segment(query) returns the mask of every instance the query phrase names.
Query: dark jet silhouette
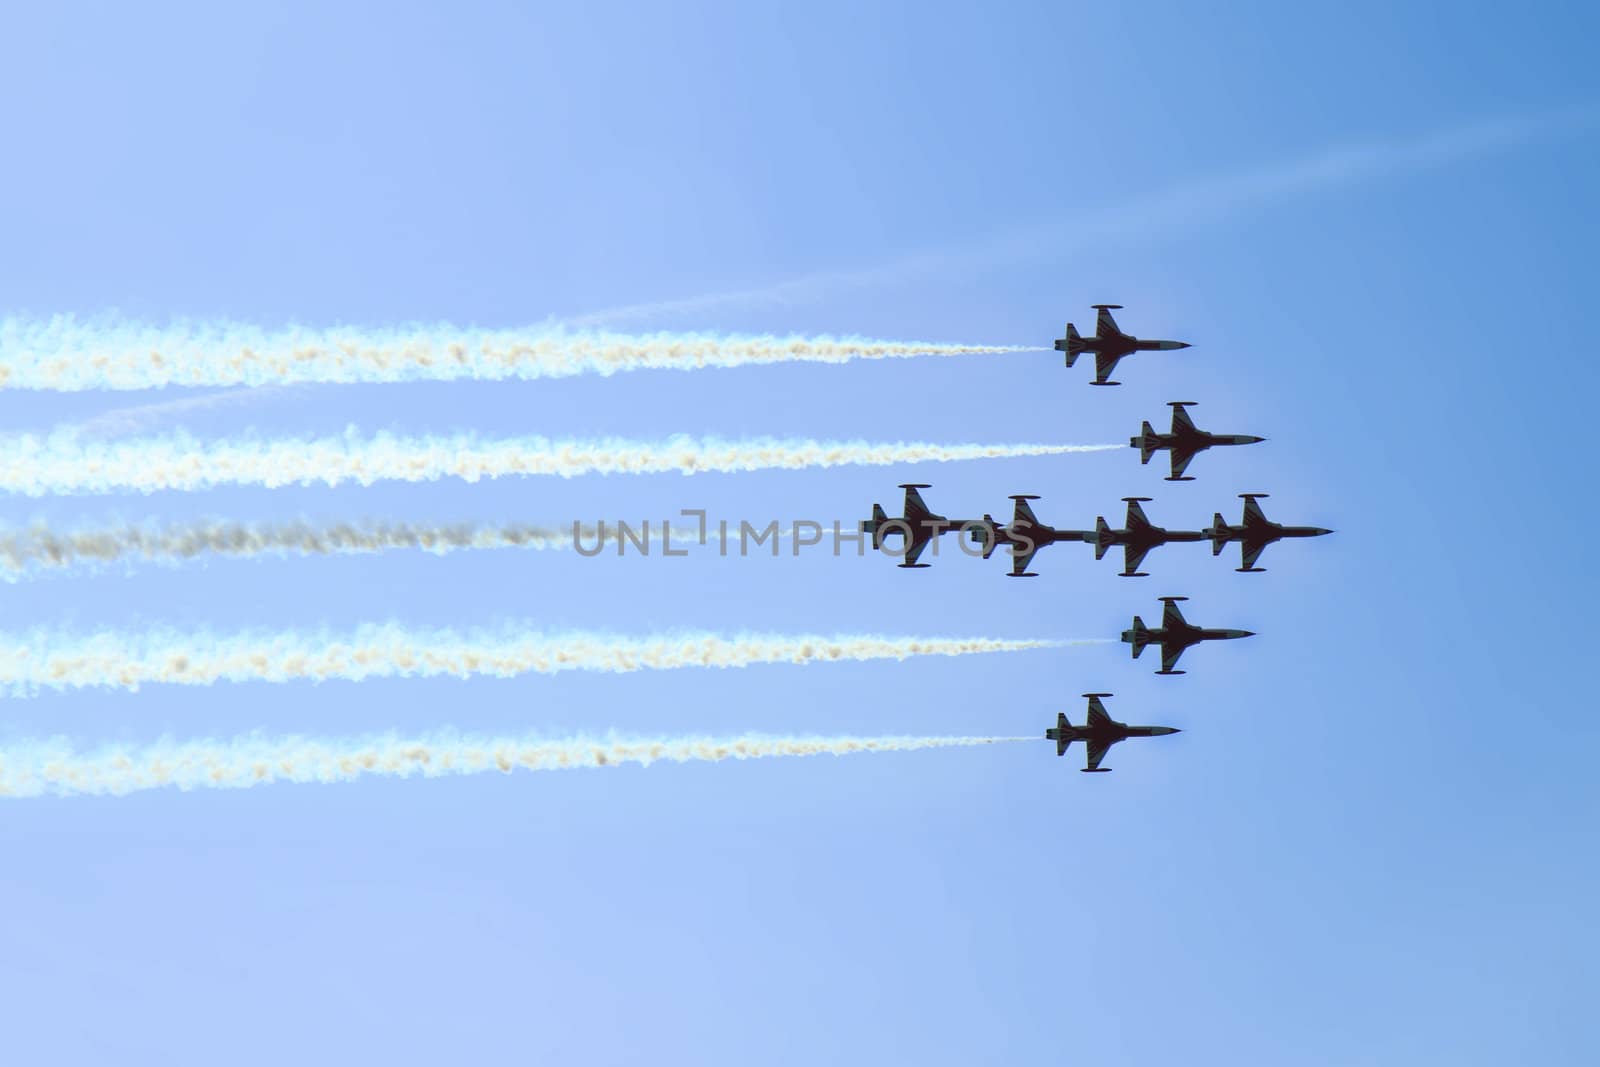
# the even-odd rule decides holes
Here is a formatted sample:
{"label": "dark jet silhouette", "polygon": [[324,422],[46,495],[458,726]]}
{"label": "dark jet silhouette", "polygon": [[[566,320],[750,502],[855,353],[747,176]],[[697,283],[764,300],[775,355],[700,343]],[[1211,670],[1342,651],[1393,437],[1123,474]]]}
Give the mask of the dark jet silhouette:
{"label": "dark jet silhouette", "polygon": [[1238,494],[1245,500],[1242,522],[1238,527],[1227,524],[1220,513],[1215,514],[1212,526],[1204,530],[1204,535],[1212,541],[1213,555],[1218,555],[1229,542],[1238,541],[1241,547],[1241,566],[1235,570],[1248,573],[1264,571],[1254,565],[1265,547],[1282,539],[1315,537],[1331,533],[1329,529],[1317,527],[1288,526],[1268,520],[1256,501],[1269,495],[1262,493]]}
{"label": "dark jet silhouette", "polygon": [[948,530],[977,527],[984,520],[966,519],[949,519],[931,512],[917,490],[932,487],[923,483],[903,483],[899,487],[905,490],[903,518],[891,519],[877,503],[873,504],[873,519],[860,523],[860,532],[871,536],[874,550],[881,550],[886,536],[897,533],[904,538],[903,558],[899,568],[920,569],[930,566],[918,562],[919,557],[933,540]]}
{"label": "dark jet silhouette", "polygon": [[1148,421],[1143,422],[1140,434],[1130,439],[1130,445],[1140,451],[1142,464],[1148,464],[1156,451],[1169,450],[1171,473],[1165,480],[1172,481],[1195,480],[1191,477],[1184,477],[1184,472],[1191,460],[1199,453],[1215,446],[1241,445],[1260,442],[1266,439],[1258,436],[1214,434],[1197,428],[1185,410],[1189,406],[1194,406],[1194,402],[1170,402],[1168,406],[1173,408],[1170,434],[1157,433]]}
{"label": "dark jet silhouette", "polygon": [[1198,627],[1188,623],[1176,604],[1188,597],[1171,596],[1158,598],[1165,604],[1161,627],[1154,629],[1147,628],[1139,616],[1134,616],[1132,628],[1122,633],[1121,640],[1131,645],[1132,658],[1138,659],[1147,645],[1160,644],[1162,652],[1162,666],[1156,673],[1163,675],[1180,675],[1186,672],[1173,669],[1185,650],[1204,641],[1236,639],[1255,635],[1251,631],[1236,629],[1218,629]]}
{"label": "dark jet silhouette", "polygon": [[1125,527],[1119,530],[1110,527],[1103,516],[1097,518],[1095,531],[1084,538],[1095,547],[1095,559],[1102,559],[1109,548],[1119,545],[1124,547],[1124,567],[1120,576],[1149,576],[1137,569],[1151,548],[1174,542],[1192,542],[1204,540],[1206,534],[1199,531],[1168,530],[1154,525],[1149,521],[1139,503],[1152,499],[1143,497],[1125,497],[1128,506]]}
{"label": "dark jet silhouette", "polygon": [[1012,567],[1007,576],[1018,577],[1036,577],[1035,573],[1028,570],[1029,563],[1040,548],[1059,542],[1082,542],[1088,533],[1080,530],[1058,530],[1039,521],[1027,502],[1040,497],[1020,494],[1009,497],[1015,502],[1014,516],[1011,525],[1002,528],[991,515],[985,513],[983,526],[970,531],[970,537],[976,543],[983,544],[983,556],[986,560],[1001,545],[1010,546]]}
{"label": "dark jet silhouette", "polygon": [[1087,749],[1085,772],[1108,772],[1112,769],[1099,766],[1110,747],[1128,738],[1162,736],[1180,732],[1177,728],[1162,726],[1133,726],[1112,720],[1100,699],[1113,695],[1108,693],[1084,694],[1088,701],[1087,722],[1083,727],[1072,726],[1064,713],[1058,713],[1057,726],[1046,731],[1045,738],[1056,742],[1057,757],[1064,755],[1069,745],[1076,740],[1084,741]]}
{"label": "dark jet silhouette", "polygon": [[1111,310],[1122,309],[1121,305],[1101,304],[1092,306],[1098,313],[1095,336],[1091,338],[1083,338],[1072,323],[1067,323],[1065,336],[1053,342],[1055,349],[1065,353],[1065,366],[1072,367],[1080,353],[1094,353],[1096,363],[1096,377],[1090,384],[1108,386],[1121,384],[1107,379],[1121,359],[1136,352],[1147,351],[1166,351],[1189,348],[1189,344],[1182,341],[1141,339],[1125,333],[1120,329],[1111,314]]}

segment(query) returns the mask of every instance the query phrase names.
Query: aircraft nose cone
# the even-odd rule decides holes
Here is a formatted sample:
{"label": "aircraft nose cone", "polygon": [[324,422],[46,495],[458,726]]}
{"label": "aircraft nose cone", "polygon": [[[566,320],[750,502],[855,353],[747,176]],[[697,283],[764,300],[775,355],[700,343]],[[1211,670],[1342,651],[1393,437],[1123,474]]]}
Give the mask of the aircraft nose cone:
{"label": "aircraft nose cone", "polygon": [[1314,536],[1319,536],[1334,533],[1333,529],[1324,528],[1313,528],[1315,532]]}
{"label": "aircraft nose cone", "polygon": [[1244,435],[1243,439],[1245,443],[1260,443],[1268,440],[1264,437],[1255,435]]}

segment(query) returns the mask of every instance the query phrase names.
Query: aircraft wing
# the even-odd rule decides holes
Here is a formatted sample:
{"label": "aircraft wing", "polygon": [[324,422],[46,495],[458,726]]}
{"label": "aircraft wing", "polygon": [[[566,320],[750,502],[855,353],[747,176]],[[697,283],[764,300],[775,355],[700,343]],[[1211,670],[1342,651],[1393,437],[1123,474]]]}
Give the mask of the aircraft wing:
{"label": "aircraft wing", "polygon": [[1111,725],[1113,721],[1104,707],[1100,695],[1092,695],[1088,698],[1087,713],[1088,728],[1105,727]]}
{"label": "aircraft wing", "polygon": [[1187,467],[1197,453],[1190,449],[1174,445],[1170,450],[1170,480],[1176,480],[1182,478]]}
{"label": "aircraft wing", "polygon": [[1039,549],[1039,542],[1033,542],[1029,548],[1024,552],[1017,548],[1013,547],[1011,575],[1020,577],[1028,572],[1029,565]]}
{"label": "aircraft wing", "polygon": [[925,528],[917,527],[912,535],[907,538],[906,551],[904,557],[900,562],[899,566],[910,566],[916,563],[933,539],[927,532]]}
{"label": "aircraft wing", "polygon": [[1261,507],[1255,497],[1246,497],[1244,505],[1243,524],[1248,526],[1254,523],[1266,524],[1268,522]]}
{"label": "aircraft wing", "polygon": [[1098,310],[1096,330],[1097,337],[1109,337],[1122,336],[1123,334],[1109,309],[1103,307]]}
{"label": "aircraft wing", "polygon": [[903,515],[908,522],[914,522],[921,518],[931,515],[931,511],[916,488],[906,488]]}
{"label": "aircraft wing", "polygon": [[1186,627],[1187,623],[1176,603],[1169,598],[1164,604],[1162,627],[1169,631]]}
{"label": "aircraft wing", "polygon": [[1016,499],[1015,504],[1013,526],[1036,526],[1040,524],[1026,499]]}
{"label": "aircraft wing", "polygon": [[1140,565],[1149,551],[1148,547],[1126,544],[1124,548],[1124,564],[1123,573],[1130,575],[1137,573]]}
{"label": "aircraft wing", "polygon": [[1085,743],[1087,748],[1086,757],[1086,770],[1093,771],[1099,769],[1101,762],[1110,748],[1110,743],[1097,740],[1090,740]]}
{"label": "aircraft wing", "polygon": [[1129,500],[1125,520],[1125,526],[1127,530],[1148,529],[1153,526],[1137,500]]}
{"label": "aircraft wing", "polygon": [[1171,432],[1175,435],[1185,432],[1195,432],[1196,428],[1185,407],[1175,403],[1172,413]]}
{"label": "aircraft wing", "polygon": [[[1096,364],[1096,382],[1105,383],[1122,357],[1118,355],[1113,355],[1100,352],[1095,352]],[[1100,314],[1106,315],[1105,311]]]}
{"label": "aircraft wing", "polygon": [[1256,562],[1266,547],[1266,543],[1243,540],[1241,544],[1241,568],[1248,570],[1255,567]]}
{"label": "aircraft wing", "polygon": [[1162,662],[1161,671],[1166,672],[1172,671],[1183,653],[1185,647],[1176,643],[1163,643],[1162,648]]}

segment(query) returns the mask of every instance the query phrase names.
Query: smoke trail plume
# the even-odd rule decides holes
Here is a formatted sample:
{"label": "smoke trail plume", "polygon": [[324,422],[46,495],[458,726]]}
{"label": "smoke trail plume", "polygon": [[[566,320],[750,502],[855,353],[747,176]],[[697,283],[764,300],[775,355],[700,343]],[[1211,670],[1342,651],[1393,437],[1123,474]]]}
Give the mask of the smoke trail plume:
{"label": "smoke trail plume", "polygon": [[720,761],[968,747],[1032,739],[1002,737],[770,737],[627,739],[614,737],[559,740],[434,735],[411,738],[330,739],[249,737],[225,741],[162,742],[140,748],[108,747],[91,754],[80,753],[57,741],[0,750],[0,796],[31,797],[46,795],[119,795],[154,788],[242,788],[279,782],[332,783],[373,776],[434,777],[500,771],[613,767],[628,763]]}
{"label": "smoke trail plume", "polygon": [[568,332],[557,328],[489,330],[445,326],[288,328],[268,330],[237,323],[180,323],[164,327],[132,323],[84,321],[59,316],[46,321],[11,319],[0,321],[0,388],[65,391],[146,389],[167,386],[214,386],[310,383],[364,383],[471,379],[492,380],[553,378],[644,369],[697,369],[794,362],[842,363],[853,360],[1004,353],[1031,349],[1005,345],[942,344],[825,336],[721,335],[710,333],[657,333],[633,336],[607,332]]}
{"label": "smoke trail plume", "polygon": [[727,668],[772,663],[800,664],[1011,652],[1101,642],[897,637],[865,635],[811,636],[689,634],[640,638],[592,633],[545,634],[529,629],[465,632],[415,629],[386,624],[363,626],[347,633],[305,631],[219,636],[207,633],[103,634],[80,638],[46,632],[0,638],[0,685],[19,695],[49,689],[108,687],[135,690],[145,683],[209,685],[217,682],[359,680],[390,677],[477,676],[510,677],[530,673],[546,674],[577,670],[610,673],[687,668]]}
{"label": "smoke trail plume", "polygon": [[30,495],[130,491],[199,490],[226,485],[257,486],[371,484],[381,481],[423,482],[450,476],[468,481],[517,475],[574,477],[592,474],[738,472],[862,465],[888,465],[1122,450],[1120,445],[870,443],[775,439],[729,441],[681,436],[659,441],[549,439],[535,436],[483,440],[473,435],[402,437],[381,433],[365,439],[351,431],[340,437],[203,442],[184,434],[120,441],[87,440],[68,434],[15,436],[0,442],[0,491]]}
{"label": "smoke trail plume", "polygon": [[[386,521],[251,523],[203,520],[162,526],[130,524],[57,533],[42,524],[19,530],[0,527],[0,578],[14,580],[43,572],[76,567],[102,567],[120,562],[174,564],[208,554],[233,557],[274,556],[313,556],[378,552],[393,549],[414,549],[439,554],[457,551],[505,548],[542,549],[573,547],[574,527],[559,528],[518,523],[415,523]],[[617,528],[608,526],[603,532],[586,526],[578,528],[578,536],[591,545],[617,541]]]}

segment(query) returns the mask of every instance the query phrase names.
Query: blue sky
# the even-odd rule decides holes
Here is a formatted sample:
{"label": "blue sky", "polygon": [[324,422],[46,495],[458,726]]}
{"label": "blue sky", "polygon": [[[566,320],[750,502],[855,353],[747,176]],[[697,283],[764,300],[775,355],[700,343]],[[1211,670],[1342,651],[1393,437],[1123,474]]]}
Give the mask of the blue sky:
{"label": "blue sky", "polygon": [[[1044,521],[1081,526],[1143,494],[1156,521],[1195,526],[1260,490],[1273,517],[1337,528],[1336,537],[1268,549],[1260,576],[1190,545],[1158,550],[1138,581],[1071,545],[1046,550],[1030,583],[964,557],[905,573],[878,559],[583,559],[519,552],[218,563],[7,585],[4,629],[282,628],[381,620],[458,628],[526,620],[538,626],[1111,638],[1164,594],[1190,595],[1190,618],[1260,636],[1191,653],[1186,677],[1156,678],[1119,645],[981,658],[636,675],[165,688],[7,699],[0,737],[95,740],[398,730],[1033,734],[1101,689],[1120,718],[1182,726],[1180,736],[1119,746],[1098,778],[1039,745],[879,756],[18,802],[0,811],[0,999],[14,1056],[71,1061],[517,1058],[592,1063],[1038,1062],[1587,1063],[1595,1059],[1594,786],[1591,435],[1596,148],[1595,14],[1569,3],[1524,18],[1478,5],[1003,6],[678,4],[525,9],[511,6],[38,7],[9,20],[0,102],[12,149],[0,179],[0,309],[11,315],[102,314],[324,324],[609,322],[629,328],[757,330],[1044,345],[1096,301],[1123,303],[1123,325],[1196,347],[1129,361],[1120,390],[1091,390],[1050,353],[527,382],[303,387],[153,418],[207,436],[369,430],[1115,443],[1184,398],[1203,427],[1266,435],[1268,444],[1201,457],[1182,486],[1123,452],[927,467],[0,501],[7,523],[185,516],[547,520],[676,514],[856,519],[909,478],[949,514],[1002,509],[1009,492],[1038,492]],[[0,428],[32,431],[189,394],[0,394]]]}

